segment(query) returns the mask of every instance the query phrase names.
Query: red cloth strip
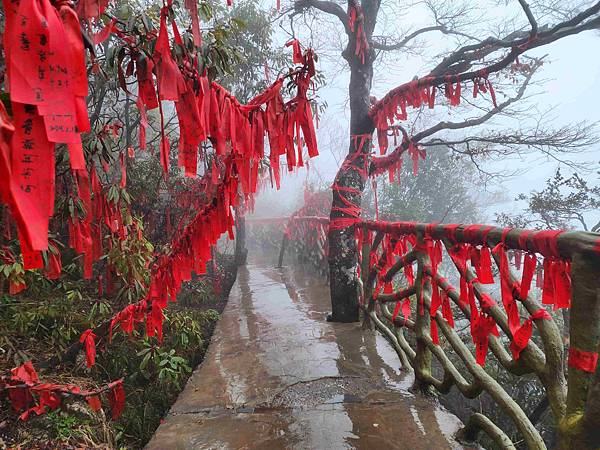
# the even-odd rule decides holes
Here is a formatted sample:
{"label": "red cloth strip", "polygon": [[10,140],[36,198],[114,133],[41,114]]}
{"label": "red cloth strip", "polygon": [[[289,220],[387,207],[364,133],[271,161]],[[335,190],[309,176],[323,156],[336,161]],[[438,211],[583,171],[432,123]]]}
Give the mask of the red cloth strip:
{"label": "red cloth strip", "polygon": [[90,368],[95,364],[96,350],[95,340],[96,336],[90,328],[82,333],[80,339],[80,343],[83,343],[85,348],[86,354],[86,359],[87,367]]}
{"label": "red cloth strip", "polygon": [[560,255],[558,250],[557,241],[558,236],[564,232],[561,230],[546,230],[533,233],[530,239],[536,247],[536,251],[548,257],[559,257]]}
{"label": "red cloth strip", "polygon": [[596,369],[598,360],[598,352],[590,352],[577,349],[571,346],[569,349],[568,363],[569,367],[572,367],[579,370],[590,373],[594,373]]}
{"label": "red cloth strip", "polygon": [[510,331],[513,335],[510,347],[514,359],[518,360],[522,351],[526,348],[532,335],[532,330],[533,320],[551,320],[551,317],[545,309],[540,308],[520,325],[515,331]]}

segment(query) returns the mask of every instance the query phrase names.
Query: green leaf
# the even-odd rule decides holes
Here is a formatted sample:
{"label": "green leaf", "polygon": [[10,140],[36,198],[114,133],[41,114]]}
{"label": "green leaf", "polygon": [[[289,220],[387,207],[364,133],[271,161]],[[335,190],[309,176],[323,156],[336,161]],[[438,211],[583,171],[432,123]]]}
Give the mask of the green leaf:
{"label": "green leaf", "polygon": [[141,362],[140,365],[140,369],[144,370],[147,366],[150,360],[151,356],[152,356],[150,352],[148,352],[144,357]]}

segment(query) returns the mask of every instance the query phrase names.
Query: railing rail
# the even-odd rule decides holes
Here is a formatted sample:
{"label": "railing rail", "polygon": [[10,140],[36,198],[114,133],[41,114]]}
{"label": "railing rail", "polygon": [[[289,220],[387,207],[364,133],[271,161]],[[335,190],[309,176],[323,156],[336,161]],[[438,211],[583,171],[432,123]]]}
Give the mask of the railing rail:
{"label": "railing rail", "polygon": [[[366,324],[372,324],[389,339],[405,368],[414,371],[416,388],[426,391],[433,389],[445,394],[454,386],[466,398],[475,398],[485,391],[512,421],[520,437],[529,449],[546,449],[547,445],[538,430],[537,413],[531,417],[486,368],[491,361],[513,376],[534,375],[545,391],[557,437],[555,444],[558,448],[592,449],[600,447],[600,375],[596,371],[600,332],[600,235],[588,232],[523,230],[480,225],[434,224],[404,222],[358,221],[354,224],[360,252],[357,270],[360,279],[361,303]],[[470,417],[463,435],[471,439],[481,429],[501,448],[516,448],[507,433],[484,414],[476,413]],[[329,219],[324,217],[294,216],[288,220],[287,233],[292,240],[317,231],[322,236],[326,235]],[[468,321],[472,344],[453,326],[460,321]],[[539,280],[539,290],[529,286],[534,276]],[[327,245],[319,245],[323,260],[327,257]],[[496,274],[490,279],[486,274],[493,266]]]}

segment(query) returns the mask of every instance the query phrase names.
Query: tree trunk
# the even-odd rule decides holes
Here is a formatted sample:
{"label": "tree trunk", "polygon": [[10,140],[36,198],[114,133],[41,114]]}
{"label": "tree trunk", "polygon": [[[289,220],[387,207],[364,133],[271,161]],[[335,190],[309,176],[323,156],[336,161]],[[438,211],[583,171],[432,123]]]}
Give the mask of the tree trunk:
{"label": "tree trunk", "polygon": [[235,261],[237,266],[241,266],[246,264],[247,258],[246,238],[245,219],[242,211],[239,211],[239,208],[235,208],[235,224],[236,228],[235,251]]}
{"label": "tree trunk", "polygon": [[[335,229],[331,225],[328,236],[329,246],[328,258],[329,266],[332,309],[332,320],[339,322],[353,322],[359,320],[357,270],[357,250],[353,227],[347,227]],[[360,205],[361,199],[361,194],[350,194],[346,192],[339,192],[334,189],[332,208],[330,215],[331,223],[335,223],[335,219],[350,217],[336,208],[344,209],[345,205],[341,199],[341,195],[356,205]],[[341,169],[336,176],[335,184],[340,187],[352,187],[362,191],[365,183],[354,171],[347,169]]]}
{"label": "tree trunk", "polygon": [[[351,117],[350,122],[350,141],[348,154],[334,180],[332,207],[330,215],[331,223],[328,237],[329,245],[328,260],[329,264],[332,313],[331,320],[338,322],[353,322],[359,320],[358,286],[356,269],[357,265],[357,248],[354,233],[354,227],[348,226],[355,214],[348,213],[349,205],[361,206],[362,192],[365,186],[374,125],[369,115],[370,95],[373,73],[374,51],[368,51],[364,56],[364,64],[355,53],[356,39],[354,35],[350,35],[348,45],[342,54],[349,64],[351,73],[349,91]],[[373,30],[378,7],[376,2],[363,1],[365,20],[365,32],[369,41]],[[357,190],[350,193],[347,188]]]}

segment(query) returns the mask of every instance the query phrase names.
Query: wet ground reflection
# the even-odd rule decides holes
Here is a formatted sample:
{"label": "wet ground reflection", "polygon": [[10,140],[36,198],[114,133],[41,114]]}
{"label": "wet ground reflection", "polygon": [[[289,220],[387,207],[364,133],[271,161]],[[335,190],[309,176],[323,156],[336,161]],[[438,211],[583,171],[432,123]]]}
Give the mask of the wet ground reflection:
{"label": "wet ground reflection", "polygon": [[460,424],[456,418],[429,401],[407,392],[413,380],[399,371],[399,360],[384,338],[375,332],[361,330],[360,324],[332,324],[324,321],[329,305],[328,288],[324,282],[297,268],[271,269],[256,264],[240,269],[227,306],[217,327],[204,362],[195,372],[148,447],[152,449],[364,449],[431,449],[464,448],[450,438]]}

